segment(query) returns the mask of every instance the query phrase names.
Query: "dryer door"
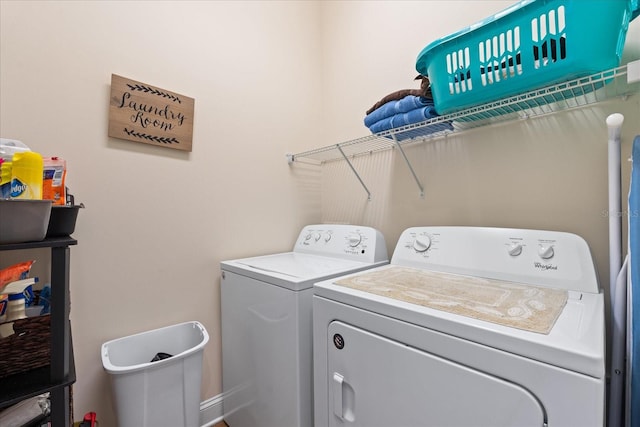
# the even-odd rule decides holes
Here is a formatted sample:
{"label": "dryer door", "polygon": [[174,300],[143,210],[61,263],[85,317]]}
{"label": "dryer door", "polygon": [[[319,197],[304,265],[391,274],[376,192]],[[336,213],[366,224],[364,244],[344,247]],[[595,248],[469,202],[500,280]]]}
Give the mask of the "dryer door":
{"label": "dryer door", "polygon": [[329,325],[328,346],[329,418],[331,426],[398,427],[439,426],[471,427],[494,426],[541,427],[545,422],[544,410],[534,395],[517,385],[451,361],[335,320]]}

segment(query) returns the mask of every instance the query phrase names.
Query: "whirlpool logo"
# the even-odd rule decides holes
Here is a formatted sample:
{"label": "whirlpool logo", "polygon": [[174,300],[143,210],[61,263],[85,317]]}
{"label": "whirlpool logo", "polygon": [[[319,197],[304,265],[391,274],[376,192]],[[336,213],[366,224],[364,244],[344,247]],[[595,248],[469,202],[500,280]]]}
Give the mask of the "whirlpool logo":
{"label": "whirlpool logo", "polygon": [[534,262],[534,266],[536,269],[545,270],[543,271],[552,270],[557,270],[559,266],[551,264],[546,264],[539,262]]}

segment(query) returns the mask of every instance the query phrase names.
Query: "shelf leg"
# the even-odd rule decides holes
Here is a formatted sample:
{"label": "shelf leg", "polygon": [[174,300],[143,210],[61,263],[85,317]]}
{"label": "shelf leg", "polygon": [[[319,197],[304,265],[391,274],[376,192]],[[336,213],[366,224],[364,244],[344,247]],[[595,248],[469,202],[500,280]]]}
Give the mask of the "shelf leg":
{"label": "shelf leg", "polygon": [[424,196],[424,190],[423,186],[419,180],[414,170],[405,153],[396,137],[395,133],[394,135],[392,135],[392,136],[397,148],[398,148],[404,159],[404,160],[408,167],[420,191],[420,197],[423,198]]}
{"label": "shelf leg", "polygon": [[70,427],[72,424],[72,415],[69,410],[70,406],[70,387],[63,387],[51,391],[50,395],[51,405],[51,427]]}
{"label": "shelf leg", "polygon": [[359,175],[340,146],[336,145],[337,148],[355,175],[366,192],[367,192],[368,196],[367,200],[371,201],[371,194],[367,187],[364,183]]}
{"label": "shelf leg", "polygon": [[69,316],[70,312],[69,291],[69,279],[70,249],[67,247],[55,247],[51,249],[51,312],[50,316],[51,324],[51,376],[53,381],[62,381],[69,373],[69,353],[70,335]]}

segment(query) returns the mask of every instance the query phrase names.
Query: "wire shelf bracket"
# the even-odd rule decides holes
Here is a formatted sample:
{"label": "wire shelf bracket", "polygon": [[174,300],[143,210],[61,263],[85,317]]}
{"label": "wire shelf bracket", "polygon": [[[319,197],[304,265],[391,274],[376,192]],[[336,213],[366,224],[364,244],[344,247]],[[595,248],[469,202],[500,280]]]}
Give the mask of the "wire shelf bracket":
{"label": "wire shelf bracket", "polygon": [[424,199],[424,188],[416,174],[402,147],[398,140],[396,135],[392,135],[393,139],[396,144],[396,146],[400,152],[416,183],[420,191],[420,197]]}
{"label": "wire shelf bracket", "polygon": [[366,192],[368,197],[367,198],[368,201],[371,201],[371,193],[350,161],[339,144],[335,146],[339,151],[358,180],[363,188]]}

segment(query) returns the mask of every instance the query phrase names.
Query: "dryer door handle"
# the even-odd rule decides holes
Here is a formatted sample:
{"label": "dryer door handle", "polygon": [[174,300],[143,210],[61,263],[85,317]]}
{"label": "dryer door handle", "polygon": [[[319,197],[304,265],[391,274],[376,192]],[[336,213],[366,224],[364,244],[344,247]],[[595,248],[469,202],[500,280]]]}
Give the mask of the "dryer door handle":
{"label": "dryer door handle", "polygon": [[347,383],[342,375],[334,371],[332,384],[333,390],[333,411],[335,415],[345,422],[355,422],[355,417],[354,408],[355,394],[353,388]]}
{"label": "dryer door handle", "polygon": [[342,420],[344,419],[343,414],[344,414],[343,407],[343,389],[344,377],[338,373],[333,373],[333,413],[337,416]]}

